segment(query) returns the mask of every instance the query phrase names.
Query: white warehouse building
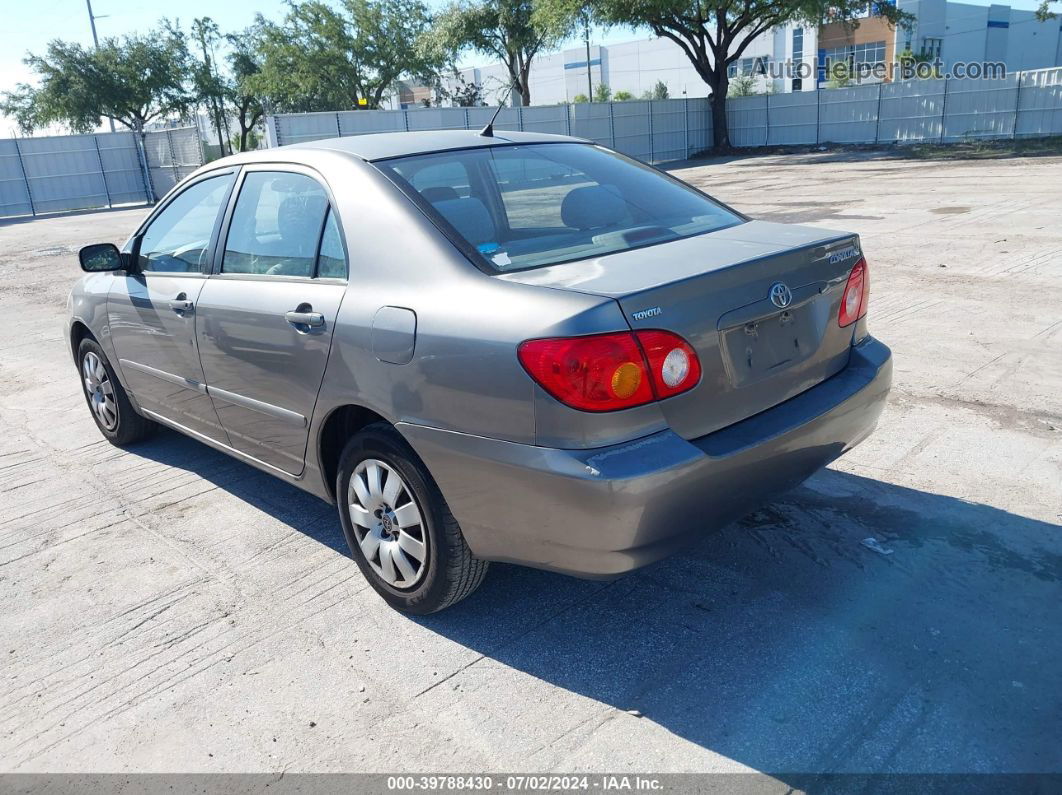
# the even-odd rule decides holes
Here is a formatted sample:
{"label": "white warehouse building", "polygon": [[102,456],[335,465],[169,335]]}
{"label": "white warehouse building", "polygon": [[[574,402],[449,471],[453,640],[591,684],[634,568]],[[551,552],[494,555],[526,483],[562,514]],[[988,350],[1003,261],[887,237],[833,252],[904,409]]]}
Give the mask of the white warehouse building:
{"label": "white warehouse building", "polygon": [[[817,27],[793,24],[768,31],[752,42],[731,69],[731,76],[742,73],[756,76],[756,90],[791,91],[809,91],[826,84],[826,63],[843,59],[852,65],[881,63],[892,64],[903,50],[940,59],[947,74],[959,62],[1001,62],[1011,72],[1062,66],[1062,19],[1037,20],[1035,13],[997,4],[984,6],[940,0],[898,0],[899,7],[916,17],[911,30],[894,29],[883,18],[866,16],[855,29],[837,22]],[[589,60],[584,46],[535,57],[530,74],[531,102],[536,105],[572,102],[579,94],[589,95],[588,76],[591,85],[607,84],[613,93],[628,92],[637,99],[663,82],[672,98],[708,96],[708,88],[678,45],[666,38],[647,38],[622,43],[590,47]],[[492,105],[502,99],[509,80],[505,66],[500,63],[461,70],[462,80],[482,86],[485,101]],[[803,63],[805,78],[782,66]],[[878,77],[863,77],[863,81],[876,82]]]}

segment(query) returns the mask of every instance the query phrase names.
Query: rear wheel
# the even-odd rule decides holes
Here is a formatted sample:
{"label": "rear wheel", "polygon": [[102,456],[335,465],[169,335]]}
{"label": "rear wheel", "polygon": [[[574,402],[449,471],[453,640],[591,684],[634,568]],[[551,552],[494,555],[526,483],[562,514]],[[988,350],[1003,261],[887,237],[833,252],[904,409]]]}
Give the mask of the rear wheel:
{"label": "rear wheel", "polygon": [[407,613],[426,614],[442,610],[471,594],[484,578],[489,563],[473,558],[457,523],[427,469],[397,431],[383,423],[368,426],[349,441],[341,456],[336,487],[337,502],[346,539],[357,564],[374,589],[393,607]]}
{"label": "rear wheel", "polygon": [[78,365],[84,393],[93,418],[104,437],[117,446],[124,446],[144,439],[156,431],[157,425],[136,412],[102,349],[94,339],[86,338],[80,344],[78,350]]}

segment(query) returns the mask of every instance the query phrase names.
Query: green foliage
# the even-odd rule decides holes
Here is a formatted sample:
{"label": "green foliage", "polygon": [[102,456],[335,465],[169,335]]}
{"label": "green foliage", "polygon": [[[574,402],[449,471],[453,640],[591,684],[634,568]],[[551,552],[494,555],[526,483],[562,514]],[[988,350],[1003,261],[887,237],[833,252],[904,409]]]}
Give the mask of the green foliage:
{"label": "green foliage", "polygon": [[851,71],[846,61],[840,61],[829,64],[827,71],[828,77],[826,87],[832,89],[843,88],[851,85],[852,81]]}
{"label": "green foliage", "polygon": [[261,61],[258,72],[249,78],[247,84],[257,95],[269,98],[275,110],[289,112],[340,110],[378,107],[383,96],[402,75],[425,80],[442,64],[434,53],[417,45],[428,31],[431,21],[427,7],[419,0],[345,0],[336,8],[318,0],[300,3],[293,0],[284,21],[278,24],[259,19],[261,27],[260,47]]}
{"label": "green foliage", "polygon": [[737,97],[744,97],[751,96],[756,94],[756,79],[754,75],[748,74],[740,74],[730,79],[728,91],[728,96]]}
{"label": "green foliage", "polygon": [[257,136],[253,131],[264,115],[263,96],[258,93],[254,84],[255,77],[260,73],[262,64],[261,49],[265,23],[260,14],[255,24],[237,33],[228,34],[226,38],[229,48],[227,56],[230,78],[225,88],[226,96],[234,109],[240,132],[233,140],[239,152],[257,148]]}
{"label": "green foliage", "polygon": [[1058,0],[1042,0],[1036,11],[1036,16],[1039,21],[1044,22],[1057,17],[1057,13],[1052,11],[1050,7],[1053,5],[1059,5]]}
{"label": "green foliage", "polygon": [[612,92],[609,86],[604,83],[598,83],[593,90],[593,101],[602,103],[610,101]]}
{"label": "green foliage", "polygon": [[467,49],[499,59],[506,65],[512,89],[521,95],[523,105],[530,104],[529,74],[533,58],[538,52],[555,46],[572,31],[576,16],[561,9],[537,10],[534,0],[459,0],[446,8],[434,22],[432,29],[421,42],[421,48],[432,54],[436,60],[454,61],[460,51]]}
{"label": "green foliage", "polygon": [[76,132],[89,132],[99,127],[105,117],[112,118],[132,130],[141,131],[149,121],[175,115],[185,117],[194,103],[195,95],[189,84],[190,57],[184,38],[179,31],[164,20],[160,28],[144,34],[104,39],[98,49],[87,49],[76,43],[53,40],[43,55],[28,54],[24,61],[39,77],[39,86],[19,84],[14,91],[4,93],[0,102],[0,111],[14,118],[22,131],[28,134],[51,124],[61,124]]}
{"label": "green foliage", "polygon": [[658,80],[655,84],[651,92],[651,99],[656,100],[664,100],[669,99],[669,91],[667,85],[662,81]]}
{"label": "green foliage", "polygon": [[579,93],[573,97],[572,102],[574,104],[580,104],[587,103],[590,101],[587,95],[582,93]]}
{"label": "green foliage", "polygon": [[[649,28],[655,35],[671,40],[680,47],[709,88],[713,122],[713,139],[717,148],[729,149],[725,101],[729,86],[728,67],[739,59],[753,40],[770,29],[792,22],[801,21],[813,25],[828,19],[858,25],[857,17],[867,9],[865,0],[724,0],[588,0],[589,8],[600,24]],[[884,2],[875,3],[874,10],[894,23],[909,26],[913,18],[909,13],[900,11],[894,3]],[[546,3],[566,4],[572,0],[540,0]]]}
{"label": "green foliage", "polygon": [[633,95],[629,92],[624,90],[620,90],[615,93],[613,97],[614,101],[622,102],[629,101],[634,99]]}

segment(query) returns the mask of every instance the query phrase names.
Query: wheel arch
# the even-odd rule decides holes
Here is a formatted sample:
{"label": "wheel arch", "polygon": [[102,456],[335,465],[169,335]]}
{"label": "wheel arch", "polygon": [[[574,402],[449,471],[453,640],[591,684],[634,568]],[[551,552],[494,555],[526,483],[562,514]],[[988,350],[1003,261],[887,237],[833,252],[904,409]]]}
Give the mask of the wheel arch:
{"label": "wheel arch", "polygon": [[75,361],[77,360],[77,355],[80,344],[86,337],[99,343],[99,341],[84,322],[79,319],[76,319],[71,322],[69,337],[70,348]]}
{"label": "wheel arch", "polygon": [[317,437],[317,450],[321,476],[329,498],[335,502],[335,482],[338,472],[339,460],[348,440],[365,427],[377,423],[385,423],[394,428],[393,423],[385,417],[365,406],[358,404],[346,404],[334,408],[323,421]]}

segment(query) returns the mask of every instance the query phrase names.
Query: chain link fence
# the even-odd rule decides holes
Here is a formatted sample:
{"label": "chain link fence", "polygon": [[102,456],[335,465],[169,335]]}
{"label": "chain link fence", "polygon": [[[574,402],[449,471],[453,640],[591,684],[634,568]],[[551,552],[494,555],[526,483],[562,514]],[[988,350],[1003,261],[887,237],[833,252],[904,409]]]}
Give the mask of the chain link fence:
{"label": "chain link fence", "polygon": [[11,139],[0,139],[0,218],[154,202],[204,162],[198,130],[193,127],[146,132],[142,146],[135,132],[124,132]]}

